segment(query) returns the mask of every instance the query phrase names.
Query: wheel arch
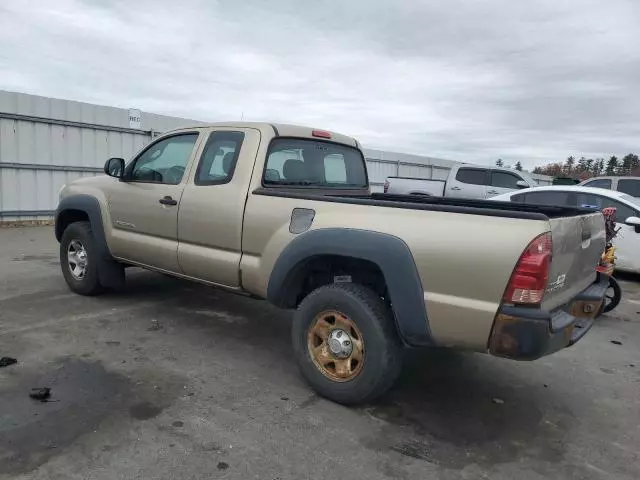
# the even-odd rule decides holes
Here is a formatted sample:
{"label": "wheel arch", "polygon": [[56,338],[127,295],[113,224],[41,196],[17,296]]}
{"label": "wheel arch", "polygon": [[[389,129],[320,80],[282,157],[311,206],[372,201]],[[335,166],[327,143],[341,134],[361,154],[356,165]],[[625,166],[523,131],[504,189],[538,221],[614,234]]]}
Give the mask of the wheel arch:
{"label": "wheel arch", "polygon": [[434,345],[429,326],[422,285],[412,253],[404,241],[397,237],[387,234],[356,229],[330,228],[313,230],[298,236],[284,249],[276,261],[270,276],[267,289],[267,299],[276,306],[283,308],[295,308],[299,300],[297,293],[303,288],[301,284],[308,272],[307,267],[313,259],[332,257],[365,262],[376,267],[383,277],[400,337],[406,344],[414,346],[425,346]]}
{"label": "wheel arch", "polygon": [[121,288],[124,281],[122,266],[114,261],[107,244],[100,203],[98,199],[90,195],[79,194],[67,196],[61,200],[55,213],[55,238],[60,242],[65,229],[72,223],[79,221],[89,221],[92,234],[99,257],[99,274],[101,283],[105,286],[115,288]]}

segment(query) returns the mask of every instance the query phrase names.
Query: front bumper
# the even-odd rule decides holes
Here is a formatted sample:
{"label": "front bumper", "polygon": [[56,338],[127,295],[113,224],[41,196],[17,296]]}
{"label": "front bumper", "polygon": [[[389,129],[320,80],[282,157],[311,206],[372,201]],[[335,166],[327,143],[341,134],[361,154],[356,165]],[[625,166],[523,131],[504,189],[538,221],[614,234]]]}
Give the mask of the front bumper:
{"label": "front bumper", "polygon": [[599,273],[597,281],[581,293],[569,304],[556,310],[549,312],[524,307],[508,306],[503,306],[496,317],[489,342],[489,352],[494,355],[519,360],[533,360],[573,345],[583,337],[591,327],[599,314],[608,285],[608,277]]}

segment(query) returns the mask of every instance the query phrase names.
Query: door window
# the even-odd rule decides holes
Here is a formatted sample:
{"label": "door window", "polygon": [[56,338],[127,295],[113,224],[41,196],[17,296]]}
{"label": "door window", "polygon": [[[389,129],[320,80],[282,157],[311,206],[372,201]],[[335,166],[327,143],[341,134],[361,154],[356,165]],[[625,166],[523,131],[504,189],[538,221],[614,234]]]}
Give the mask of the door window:
{"label": "door window", "polygon": [[514,174],[508,172],[498,171],[492,171],[491,178],[491,186],[495,187],[513,189],[519,189],[517,182],[522,180],[521,178]]}
{"label": "door window", "polygon": [[590,194],[578,194],[578,206],[586,208],[592,208],[600,210],[611,207],[616,208],[616,221],[622,223],[627,218],[631,216],[638,216],[638,213],[626,205],[607,197]]}
{"label": "door window", "polygon": [[612,185],[612,183],[611,179],[598,179],[587,182],[583,186],[593,187],[594,188],[598,188],[611,189]]}
{"label": "door window", "polygon": [[634,197],[640,197],[640,180],[632,179],[618,179],[618,186],[617,190],[627,194]]}
{"label": "door window", "polygon": [[477,185],[486,185],[486,181],[487,171],[486,169],[464,168],[460,168],[456,175],[456,180],[462,183]]}
{"label": "door window", "polygon": [[193,133],[167,137],[153,144],[144,151],[135,161],[131,169],[129,180],[135,182],[155,183],[177,185],[182,180],[189,158],[199,134]]}
{"label": "door window", "polygon": [[222,131],[211,133],[202,155],[196,172],[195,181],[195,185],[212,185],[228,183],[232,179],[235,168],[244,136],[243,132]]}

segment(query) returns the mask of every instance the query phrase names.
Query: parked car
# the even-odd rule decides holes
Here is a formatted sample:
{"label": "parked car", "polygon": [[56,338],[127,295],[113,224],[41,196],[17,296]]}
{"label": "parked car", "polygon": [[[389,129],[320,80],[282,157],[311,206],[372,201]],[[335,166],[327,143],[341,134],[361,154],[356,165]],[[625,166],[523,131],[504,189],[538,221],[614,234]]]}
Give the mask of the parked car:
{"label": "parked car", "polygon": [[640,177],[624,176],[604,176],[600,177],[596,177],[586,180],[579,184],[581,186],[597,188],[603,188],[621,192],[636,198],[640,198]]}
{"label": "parked car", "polygon": [[615,207],[617,223],[620,229],[613,242],[616,248],[616,270],[640,273],[640,200],[624,193],[605,189],[580,186],[554,186],[552,187],[540,187],[498,196],[491,199],[497,201],[508,201],[525,204],[572,206],[591,208],[601,210],[607,207]]}
{"label": "parked car", "polygon": [[387,177],[384,187],[384,193],[467,198],[482,199],[520,189],[538,186],[537,182],[525,172],[503,168],[483,167],[464,165],[455,165],[451,170],[446,180],[438,180],[404,177]]}
{"label": "parked car", "polygon": [[580,183],[580,181],[571,177],[555,177],[552,182],[552,185],[575,185]]}
{"label": "parked car", "polygon": [[594,271],[606,242],[603,214],[570,208],[515,205],[485,201],[369,194],[365,159],[357,141],[348,136],[303,127],[232,122],[175,130],[156,139],[126,164],[122,158],[111,158],[105,165],[106,176],[79,179],[62,189],[54,229],[59,242],[62,274],[71,290],[83,295],[96,295],[108,287],[124,289],[125,266],[137,266],[266,300],[279,307],[295,311],[292,328],[293,355],[306,379],[320,394],[348,405],[373,399],[388,389],[399,374],[402,345],[417,347],[442,346],[463,348],[519,360],[532,360],[574,344],[588,331],[602,303],[606,288]]}

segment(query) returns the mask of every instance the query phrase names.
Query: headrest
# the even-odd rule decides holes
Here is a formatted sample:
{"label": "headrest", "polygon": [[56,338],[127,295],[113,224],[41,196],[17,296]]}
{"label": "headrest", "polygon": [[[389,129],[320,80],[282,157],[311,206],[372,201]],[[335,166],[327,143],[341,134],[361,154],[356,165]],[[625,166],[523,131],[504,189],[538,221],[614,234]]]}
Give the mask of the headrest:
{"label": "headrest", "polygon": [[286,180],[293,181],[299,181],[307,179],[307,174],[306,167],[303,161],[295,159],[289,159],[284,162],[283,167],[283,175]]}

